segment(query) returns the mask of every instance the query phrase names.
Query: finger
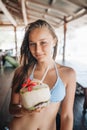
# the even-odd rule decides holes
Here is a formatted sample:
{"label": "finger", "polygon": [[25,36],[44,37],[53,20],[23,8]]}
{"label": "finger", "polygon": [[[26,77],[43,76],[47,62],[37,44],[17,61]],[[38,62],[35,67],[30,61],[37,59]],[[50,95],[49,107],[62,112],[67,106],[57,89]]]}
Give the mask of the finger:
{"label": "finger", "polygon": [[39,112],[46,107],[40,107],[35,110],[38,112]]}

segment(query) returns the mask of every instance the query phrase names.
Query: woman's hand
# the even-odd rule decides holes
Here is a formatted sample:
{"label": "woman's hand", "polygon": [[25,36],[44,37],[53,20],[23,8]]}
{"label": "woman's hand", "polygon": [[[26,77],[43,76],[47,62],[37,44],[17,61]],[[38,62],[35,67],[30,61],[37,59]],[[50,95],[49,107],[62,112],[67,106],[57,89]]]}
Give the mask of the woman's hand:
{"label": "woman's hand", "polygon": [[32,114],[39,113],[44,109],[46,108],[44,107],[39,107],[33,110],[30,110],[23,108],[22,111],[24,113]]}

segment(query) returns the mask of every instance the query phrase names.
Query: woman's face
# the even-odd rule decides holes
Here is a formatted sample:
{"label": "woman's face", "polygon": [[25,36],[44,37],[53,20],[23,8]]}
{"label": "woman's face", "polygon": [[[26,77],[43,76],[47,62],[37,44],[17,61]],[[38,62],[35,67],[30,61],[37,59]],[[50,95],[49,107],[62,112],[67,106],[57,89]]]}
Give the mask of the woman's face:
{"label": "woman's face", "polygon": [[50,60],[51,57],[52,59],[52,52],[54,44],[54,40],[51,34],[47,28],[45,27],[41,27],[43,28],[37,28],[32,31],[29,36],[29,48],[31,52],[31,54],[32,54],[34,58],[36,58],[38,62],[44,62],[46,60]]}

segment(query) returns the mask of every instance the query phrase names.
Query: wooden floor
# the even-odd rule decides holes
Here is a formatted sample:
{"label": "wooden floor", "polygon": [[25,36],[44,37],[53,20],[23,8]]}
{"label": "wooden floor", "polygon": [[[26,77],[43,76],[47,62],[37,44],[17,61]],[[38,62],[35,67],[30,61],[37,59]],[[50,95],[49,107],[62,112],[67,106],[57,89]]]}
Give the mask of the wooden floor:
{"label": "wooden floor", "polygon": [[[8,109],[9,105],[11,90],[11,88],[10,88],[13,75],[14,69],[10,68],[8,68],[4,70],[3,69],[1,70],[0,68],[0,130],[4,130],[4,126],[6,126],[11,119],[12,117],[9,113]],[[74,111],[74,129],[72,130],[87,130],[87,111],[86,114],[83,114],[83,109],[84,95],[77,95],[75,96]]]}

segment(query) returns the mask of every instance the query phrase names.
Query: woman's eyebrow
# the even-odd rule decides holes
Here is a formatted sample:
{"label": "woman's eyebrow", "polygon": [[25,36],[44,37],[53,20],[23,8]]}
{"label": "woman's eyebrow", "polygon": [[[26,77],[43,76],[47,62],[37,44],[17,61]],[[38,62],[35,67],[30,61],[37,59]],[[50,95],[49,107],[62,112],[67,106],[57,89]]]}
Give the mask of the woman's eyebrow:
{"label": "woman's eyebrow", "polygon": [[[46,41],[45,37],[44,39],[40,39],[39,41]],[[29,43],[36,43],[34,42],[30,40],[29,39]]]}
{"label": "woman's eyebrow", "polygon": [[41,39],[39,40],[46,40],[48,38],[46,37]]}

